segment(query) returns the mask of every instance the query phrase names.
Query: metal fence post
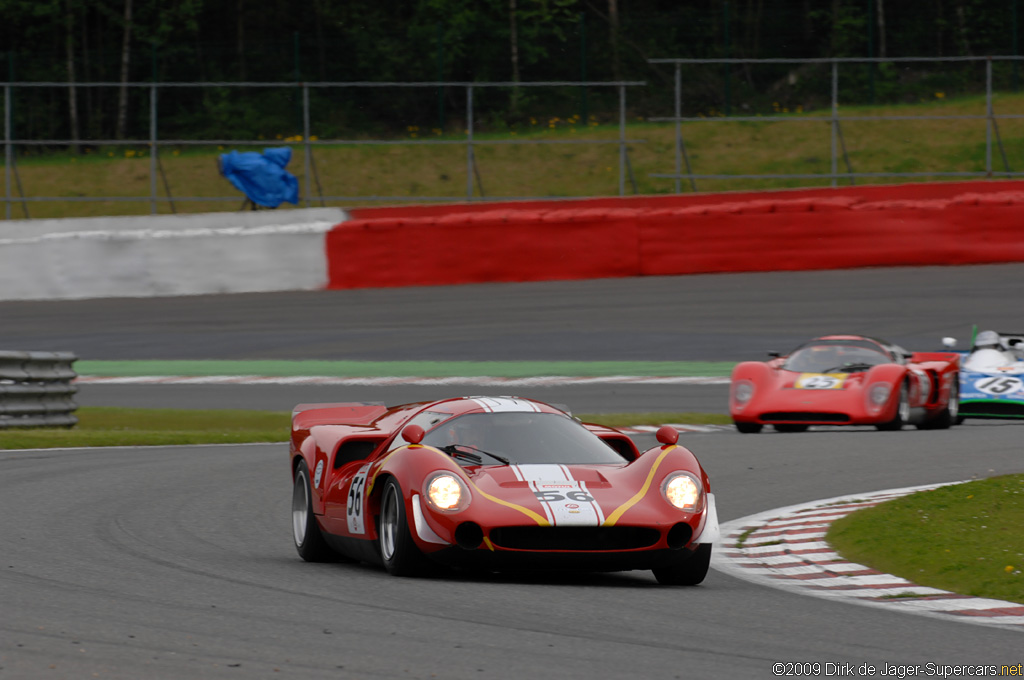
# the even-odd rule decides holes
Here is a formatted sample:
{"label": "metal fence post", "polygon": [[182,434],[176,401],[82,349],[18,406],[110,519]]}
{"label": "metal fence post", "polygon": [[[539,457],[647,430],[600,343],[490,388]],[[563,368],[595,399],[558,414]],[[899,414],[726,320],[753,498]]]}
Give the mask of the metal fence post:
{"label": "metal fence post", "polygon": [[305,187],[304,192],[305,196],[304,201],[304,206],[308,208],[310,206],[311,186],[311,142],[310,138],[311,132],[309,87],[307,82],[302,84],[303,92],[302,98],[303,112],[304,165],[304,170],[305,176],[304,183]]}
{"label": "metal fence post", "polygon": [[993,72],[991,55],[985,61],[986,69],[986,162],[985,169],[988,177],[991,178],[992,174],[992,143],[993,117],[994,113],[993,108],[992,75]]}
{"label": "metal fence post", "polygon": [[626,136],[626,114],[625,91],[625,86],[619,85],[619,119],[620,117],[619,136],[619,196],[625,196],[625,190]]}
{"label": "metal fence post", "polygon": [[837,184],[838,161],[837,156],[838,109],[838,62],[833,59],[832,64],[831,91],[832,107],[831,140],[831,186],[836,188]]}
{"label": "metal fence post", "polygon": [[472,200],[473,194],[473,181],[474,173],[473,166],[474,162],[473,149],[473,85],[467,85],[467,114],[466,118],[467,152],[467,200]]}
{"label": "metal fence post", "polygon": [[150,153],[150,190],[151,214],[155,216],[158,212],[157,201],[157,100],[157,86],[155,82],[150,86],[150,137],[149,141]]}

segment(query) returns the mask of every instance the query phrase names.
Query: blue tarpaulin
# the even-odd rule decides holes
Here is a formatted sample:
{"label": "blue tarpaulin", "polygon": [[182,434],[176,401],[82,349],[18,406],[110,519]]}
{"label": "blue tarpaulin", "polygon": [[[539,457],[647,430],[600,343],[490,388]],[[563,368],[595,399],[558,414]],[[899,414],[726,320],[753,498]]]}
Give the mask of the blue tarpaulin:
{"label": "blue tarpaulin", "polygon": [[220,170],[223,175],[255,204],[270,208],[275,208],[285,201],[298,204],[298,179],[285,169],[291,158],[290,147],[266,148],[263,153],[234,151],[220,156]]}

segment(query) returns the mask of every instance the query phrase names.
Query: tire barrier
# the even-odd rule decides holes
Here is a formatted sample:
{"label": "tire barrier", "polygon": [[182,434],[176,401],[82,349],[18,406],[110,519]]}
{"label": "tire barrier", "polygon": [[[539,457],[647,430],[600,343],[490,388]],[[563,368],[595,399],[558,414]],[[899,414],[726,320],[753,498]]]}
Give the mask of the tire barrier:
{"label": "tire barrier", "polygon": [[78,408],[72,397],[78,390],[71,382],[77,375],[71,366],[78,358],[71,352],[34,352],[4,351],[0,354],[0,428],[73,427],[79,420],[73,413]]}
{"label": "tire barrier", "polygon": [[351,211],[351,219],[332,228],[326,239],[329,288],[355,288],[696,274],[704,273],[838,269],[866,267],[982,264],[1024,261],[1024,182],[995,181],[776,191],[592,200],[364,209]]}

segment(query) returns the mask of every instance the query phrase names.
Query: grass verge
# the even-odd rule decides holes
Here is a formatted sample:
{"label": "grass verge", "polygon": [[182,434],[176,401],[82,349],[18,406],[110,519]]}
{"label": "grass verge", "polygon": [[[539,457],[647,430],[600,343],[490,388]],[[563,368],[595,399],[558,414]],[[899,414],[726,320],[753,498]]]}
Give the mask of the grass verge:
{"label": "grass verge", "polygon": [[[0,430],[0,449],[173,445],[216,444],[288,441],[291,413],[235,410],[132,409],[105,407],[84,407],[75,411],[80,421],[75,428],[20,429]],[[723,424],[732,422],[727,415],[699,413],[648,413],[644,414],[579,414],[581,420],[617,427],[636,425],[659,425],[664,423]]]}
{"label": "grass verge", "polygon": [[1024,475],[1010,475],[920,492],[853,513],[833,523],[826,538],[844,558],[909,580],[917,584],[974,596],[1024,603],[1024,545],[1021,541],[1021,528],[1024,524]]}
{"label": "grass verge", "polygon": [[[1024,155],[1024,119],[999,119],[999,138],[991,148],[986,143],[986,98],[977,96],[952,97],[907,105],[843,106],[842,116],[947,116],[941,120],[842,120],[844,150],[839,169],[857,172],[985,172],[989,164],[996,171],[1021,169],[1012,163]],[[491,200],[503,197],[613,196],[619,194],[619,126],[610,124],[580,126],[568,115],[546,121],[536,121],[525,129],[474,134],[477,180]],[[705,175],[816,174],[822,178],[694,179],[701,192],[830,186],[832,130],[828,109],[814,112],[770,115],[762,121],[739,121],[716,117],[681,125],[692,173]],[[406,197],[383,203],[419,203],[431,197],[449,197],[452,202],[466,201],[466,149],[459,143],[427,147],[415,131],[389,145],[327,144],[313,147],[319,195],[358,197],[387,196]],[[18,159],[19,185],[28,197],[62,197],[67,201],[15,203],[13,217],[54,218],[149,214],[152,164],[144,144],[135,148],[111,147],[83,156],[60,153]],[[161,179],[172,196],[197,200],[159,203],[159,212],[214,212],[240,209],[243,197],[217,172],[216,157],[231,148],[215,145],[161,149]],[[631,120],[626,131],[630,168],[627,192],[645,195],[673,193],[674,180],[662,177],[674,168],[675,125]],[[997,92],[992,103],[996,115],[1024,113],[1024,94]],[[290,167],[305,187],[302,142],[270,140],[268,146],[290,145],[296,157]],[[381,205],[379,201],[352,198],[325,204],[353,207]],[[80,201],[82,197],[136,197],[137,201]],[[907,177],[876,177],[870,183],[904,183]],[[238,195],[238,202],[214,202],[214,197]],[[464,135],[437,138],[449,142],[464,142]],[[509,141],[534,142],[523,147]],[[950,177],[915,178],[941,180]]]}

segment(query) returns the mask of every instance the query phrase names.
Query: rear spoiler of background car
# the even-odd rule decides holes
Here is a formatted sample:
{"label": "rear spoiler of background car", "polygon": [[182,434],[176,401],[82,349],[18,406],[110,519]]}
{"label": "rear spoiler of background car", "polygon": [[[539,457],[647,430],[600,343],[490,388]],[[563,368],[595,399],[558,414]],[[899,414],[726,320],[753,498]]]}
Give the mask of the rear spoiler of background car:
{"label": "rear spoiler of background car", "polygon": [[942,362],[945,363],[951,363],[958,368],[961,357],[961,354],[956,352],[911,352],[909,359],[912,363]]}
{"label": "rear spoiler of background car", "polygon": [[316,425],[347,425],[370,426],[376,420],[388,412],[388,407],[382,402],[344,402],[340,403],[320,403],[300,404],[293,407],[292,418],[293,429],[307,429]]}

